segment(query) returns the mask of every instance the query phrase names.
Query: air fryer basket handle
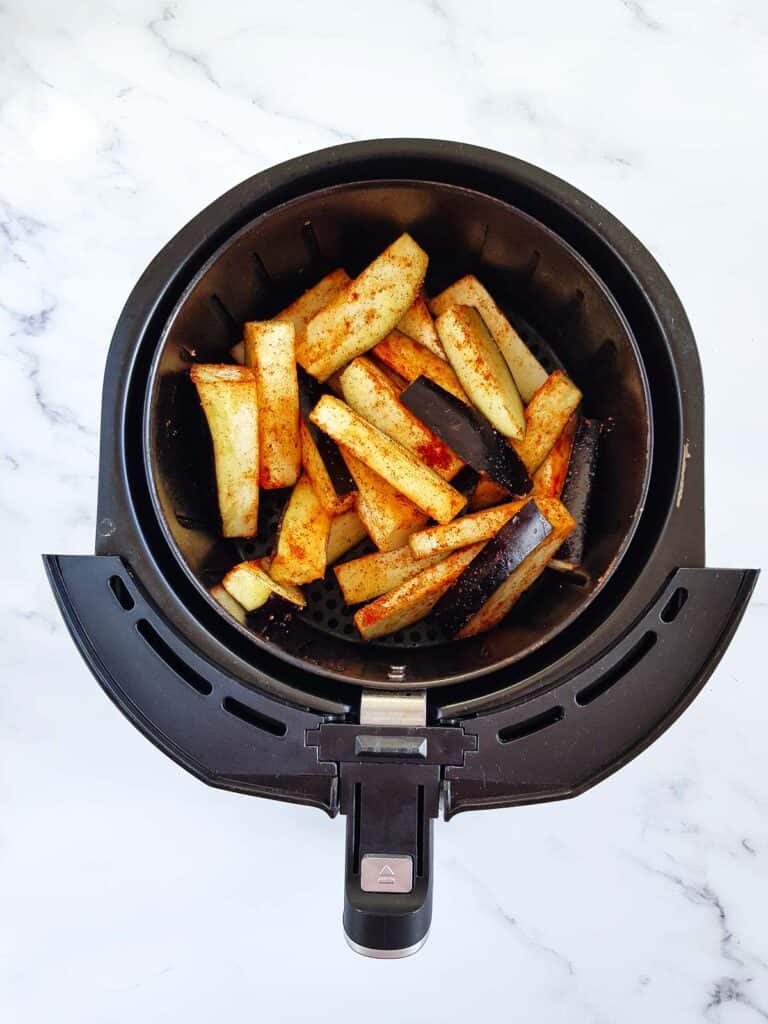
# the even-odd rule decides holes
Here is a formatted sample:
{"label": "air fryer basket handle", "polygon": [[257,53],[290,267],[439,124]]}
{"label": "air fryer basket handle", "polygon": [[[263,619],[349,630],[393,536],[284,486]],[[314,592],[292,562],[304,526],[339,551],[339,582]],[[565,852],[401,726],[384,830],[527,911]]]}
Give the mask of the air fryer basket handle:
{"label": "air fryer basket handle", "polygon": [[431,922],[432,904],[432,846],[433,818],[438,815],[440,770],[438,765],[411,766],[380,764],[344,764],[342,768],[342,810],[347,815],[344,929],[348,942],[358,953],[379,958],[403,957],[417,951],[426,939]]}

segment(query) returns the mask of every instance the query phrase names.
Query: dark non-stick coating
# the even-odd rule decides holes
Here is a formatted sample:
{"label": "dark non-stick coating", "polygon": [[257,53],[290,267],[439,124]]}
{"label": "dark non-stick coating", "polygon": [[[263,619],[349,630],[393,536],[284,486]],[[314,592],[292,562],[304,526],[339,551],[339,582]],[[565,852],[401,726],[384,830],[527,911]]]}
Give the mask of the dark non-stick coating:
{"label": "dark non-stick coating", "polygon": [[239,559],[268,551],[284,493],[263,494],[259,535],[253,542],[223,542],[217,537],[209,439],[186,375],[191,361],[224,361],[245,320],[267,318],[337,265],[355,274],[402,231],[407,229],[431,256],[426,289],[433,295],[462,274],[476,273],[548,368],[563,364],[584,393],[584,412],[606,423],[582,578],[574,580],[548,570],[506,621],[486,636],[448,644],[430,621],[377,644],[365,644],[357,636],[332,575],[307,588],[307,611],[265,632],[245,628],[253,643],[323,674],[367,683],[406,677],[413,685],[434,685],[468,678],[517,660],[555,635],[587,605],[610,575],[628,545],[644,501],[651,464],[651,439],[648,386],[631,331],[606,288],[578,255],[547,228],[519,210],[482,194],[443,184],[398,181],[344,185],[309,194],[262,215],[228,241],[198,273],[172,313],[158,349],[146,391],[145,458],[156,512],[176,557],[197,585],[206,589]]}

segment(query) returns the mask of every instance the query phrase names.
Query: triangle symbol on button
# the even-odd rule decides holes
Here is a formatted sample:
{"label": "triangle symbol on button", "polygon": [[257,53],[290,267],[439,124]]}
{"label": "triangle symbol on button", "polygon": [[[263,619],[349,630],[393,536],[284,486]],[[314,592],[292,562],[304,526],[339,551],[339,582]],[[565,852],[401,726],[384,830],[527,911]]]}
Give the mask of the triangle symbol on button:
{"label": "triangle symbol on button", "polygon": [[394,872],[392,868],[388,865],[384,865],[384,866],[379,873],[379,877],[384,876],[394,876]]}

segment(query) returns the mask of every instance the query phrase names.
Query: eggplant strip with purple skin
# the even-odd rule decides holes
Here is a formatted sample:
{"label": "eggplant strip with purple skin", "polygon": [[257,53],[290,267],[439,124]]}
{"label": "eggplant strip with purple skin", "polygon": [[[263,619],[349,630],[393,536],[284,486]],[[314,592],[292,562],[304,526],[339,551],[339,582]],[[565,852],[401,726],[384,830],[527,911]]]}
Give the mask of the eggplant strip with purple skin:
{"label": "eggplant strip with purple skin", "polygon": [[575,528],[556,553],[549,566],[559,571],[570,572],[580,567],[583,559],[593,481],[597,466],[602,425],[598,420],[582,419],[576,431],[570,462],[561,496],[561,500],[575,521]]}
{"label": "eggplant strip with purple skin", "polygon": [[338,515],[352,508],[356,495],[356,486],[342,455],[334,440],[318,428],[309,418],[310,413],[326,390],[312,377],[298,366],[299,396],[302,420],[300,428],[302,449],[301,453],[302,465],[325,511],[332,515]]}
{"label": "eggplant strip with purple skin", "polygon": [[475,410],[457,399],[427,377],[419,377],[400,396],[400,402],[422,421],[454,452],[477,471],[482,472],[514,495],[526,494],[531,491],[532,481],[524,465],[506,438]]}
{"label": "eggplant strip with purple skin", "polygon": [[555,499],[535,499],[540,511],[544,511],[552,530],[541,542],[507,577],[458,633],[459,639],[487,632],[503,620],[520,597],[535,581],[547,567],[553,554],[574,527],[574,522],[563,505]]}

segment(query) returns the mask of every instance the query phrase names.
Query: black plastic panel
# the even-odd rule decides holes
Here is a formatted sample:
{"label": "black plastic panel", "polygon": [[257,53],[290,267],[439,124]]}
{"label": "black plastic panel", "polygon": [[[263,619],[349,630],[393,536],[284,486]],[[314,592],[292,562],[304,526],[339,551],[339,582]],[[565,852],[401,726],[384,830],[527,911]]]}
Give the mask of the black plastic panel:
{"label": "black plastic panel", "polygon": [[750,570],[682,569],[675,572],[650,608],[621,641],[582,672],[562,681],[552,690],[509,708],[462,721],[465,734],[477,736],[477,753],[467,752],[463,766],[445,768],[448,787],[446,818],[465,810],[536,802],[576,796],[625,764],[658,737],[686,708],[715,668],[742,616],[758,575]]}

